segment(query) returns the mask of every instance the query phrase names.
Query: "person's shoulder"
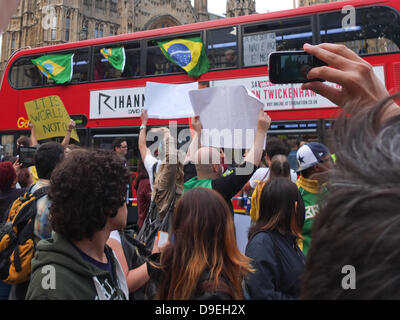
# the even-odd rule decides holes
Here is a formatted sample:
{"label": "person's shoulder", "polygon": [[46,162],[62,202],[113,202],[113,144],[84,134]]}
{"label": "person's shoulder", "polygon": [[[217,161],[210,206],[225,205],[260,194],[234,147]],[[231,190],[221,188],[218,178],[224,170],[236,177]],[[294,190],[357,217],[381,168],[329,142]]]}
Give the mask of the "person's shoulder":
{"label": "person's shoulder", "polygon": [[247,246],[250,251],[250,249],[263,248],[267,248],[271,246],[272,242],[273,232],[267,231],[257,231],[251,238],[248,242]]}
{"label": "person's shoulder", "polygon": [[16,199],[20,196],[24,194],[26,192],[26,188],[18,188],[20,189],[15,188],[13,189],[11,189],[9,193],[6,194],[4,193],[6,195]]}
{"label": "person's shoulder", "polygon": [[268,175],[269,169],[270,168],[263,167],[262,168],[258,168],[254,173],[252,177],[252,179],[256,179],[260,180],[264,178],[264,177],[266,178],[267,173]]}
{"label": "person's shoulder", "polygon": [[112,231],[111,232],[109,238],[109,239],[113,239],[120,243],[121,243],[121,236],[118,230],[114,230]]}
{"label": "person's shoulder", "polygon": [[291,170],[290,168],[291,180],[293,183],[297,183],[298,176],[296,172],[296,170],[295,172],[292,168]]}
{"label": "person's shoulder", "polygon": [[150,166],[155,165],[153,164],[159,161],[159,160],[152,155],[151,152],[148,152],[145,157],[144,161],[144,165]]}
{"label": "person's shoulder", "polygon": [[[47,182],[39,179],[38,182],[37,182],[31,186],[31,191],[32,193],[44,187],[48,187],[50,186],[50,182]],[[27,189],[29,189],[28,187]]]}
{"label": "person's shoulder", "polygon": [[264,260],[273,255],[274,250],[274,246],[273,233],[268,231],[266,232],[262,231],[254,235],[249,241],[246,247],[245,255],[256,260]]}
{"label": "person's shoulder", "polygon": [[140,180],[138,185],[138,189],[140,188],[144,188],[148,186],[150,189],[150,182],[149,178],[144,178]]}

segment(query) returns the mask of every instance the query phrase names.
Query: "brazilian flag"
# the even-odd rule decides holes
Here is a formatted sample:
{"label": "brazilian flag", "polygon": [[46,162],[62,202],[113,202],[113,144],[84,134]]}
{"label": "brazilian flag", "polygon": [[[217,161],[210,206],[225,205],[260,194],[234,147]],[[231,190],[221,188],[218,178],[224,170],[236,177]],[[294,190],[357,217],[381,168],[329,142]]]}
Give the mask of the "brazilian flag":
{"label": "brazilian flag", "polygon": [[182,68],[187,72],[190,77],[198,78],[204,73],[208,72],[210,66],[209,61],[204,48],[202,41],[200,37],[192,37],[194,38],[177,39],[170,41],[157,42],[161,50],[168,60]]}
{"label": "brazilian flag", "polygon": [[100,50],[101,54],[106,58],[113,67],[118,70],[123,71],[125,67],[126,57],[124,48],[120,47],[118,48],[104,48]]}
{"label": "brazilian flag", "polygon": [[73,58],[74,54],[61,54],[57,55],[47,55],[34,59],[32,59],[32,63],[37,66],[42,73],[49,79],[54,80],[57,84],[61,84],[66,83],[71,81],[73,73]]}

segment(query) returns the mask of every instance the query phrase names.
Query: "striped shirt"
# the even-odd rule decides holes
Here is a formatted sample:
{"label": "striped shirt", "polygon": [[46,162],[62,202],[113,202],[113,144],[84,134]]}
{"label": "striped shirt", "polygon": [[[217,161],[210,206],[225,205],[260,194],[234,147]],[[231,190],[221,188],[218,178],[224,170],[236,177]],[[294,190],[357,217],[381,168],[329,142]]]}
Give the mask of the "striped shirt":
{"label": "striped shirt", "polygon": [[[46,195],[37,201],[36,205],[37,207],[37,213],[35,218],[34,229],[34,234],[36,238],[40,240],[44,239],[48,239],[52,237],[52,231],[49,222],[49,211],[51,202],[48,200],[48,196]],[[49,185],[49,182],[39,179],[39,181],[34,185],[32,189],[32,193],[41,188]]]}

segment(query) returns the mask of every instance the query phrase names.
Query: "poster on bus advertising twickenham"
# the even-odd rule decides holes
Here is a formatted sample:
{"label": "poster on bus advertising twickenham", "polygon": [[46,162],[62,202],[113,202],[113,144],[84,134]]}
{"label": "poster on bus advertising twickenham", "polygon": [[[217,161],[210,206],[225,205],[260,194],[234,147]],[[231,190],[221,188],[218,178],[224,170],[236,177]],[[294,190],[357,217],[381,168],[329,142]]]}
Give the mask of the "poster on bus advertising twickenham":
{"label": "poster on bus advertising twickenham", "polygon": [[[301,90],[301,84],[284,84],[280,85],[271,83],[268,76],[264,76],[262,77],[240,78],[234,79],[211,81],[211,86],[228,86],[243,85],[248,89],[259,99],[263,102],[265,111],[283,110],[292,109],[327,108],[331,108],[336,106],[334,103],[310,90]],[[384,85],[385,83],[384,66],[374,66],[373,68],[375,73]],[[332,86],[338,86],[337,84],[331,83],[326,83]]]}

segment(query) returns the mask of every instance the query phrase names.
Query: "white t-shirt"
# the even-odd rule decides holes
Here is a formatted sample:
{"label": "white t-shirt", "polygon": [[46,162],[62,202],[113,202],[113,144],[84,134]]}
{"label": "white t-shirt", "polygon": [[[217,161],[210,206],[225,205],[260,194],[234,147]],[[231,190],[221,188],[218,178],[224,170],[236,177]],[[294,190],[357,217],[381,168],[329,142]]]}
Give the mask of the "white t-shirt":
{"label": "white t-shirt", "polygon": [[117,230],[113,230],[110,234],[109,239],[113,239],[117,241],[121,244],[121,238],[119,232]]}
{"label": "white t-shirt", "polygon": [[[265,181],[268,179],[269,173],[269,168],[260,168],[256,170],[256,171],[253,175],[250,180],[250,184],[251,188],[255,188],[259,182]],[[292,169],[290,171],[291,177],[291,181],[295,183],[297,182],[297,176],[296,172]]]}
{"label": "white t-shirt", "polygon": [[151,187],[152,191],[153,185],[153,167],[156,162],[157,164],[156,168],[156,172],[158,171],[161,163],[162,162],[150,154],[147,154],[144,160],[144,165],[148,174]]}

